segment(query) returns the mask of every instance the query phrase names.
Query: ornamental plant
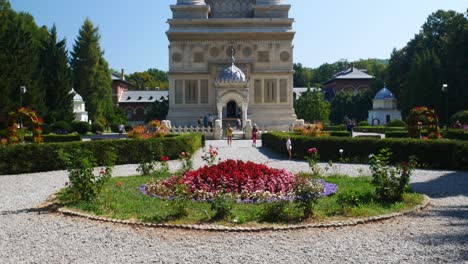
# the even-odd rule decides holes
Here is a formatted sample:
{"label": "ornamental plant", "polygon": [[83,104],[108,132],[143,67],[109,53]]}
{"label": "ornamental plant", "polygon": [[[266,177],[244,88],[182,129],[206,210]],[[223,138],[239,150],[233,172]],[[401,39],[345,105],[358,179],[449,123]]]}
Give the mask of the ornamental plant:
{"label": "ornamental plant", "polygon": [[168,162],[170,158],[166,156],[162,156],[158,161],[153,160],[141,161],[137,168],[137,172],[139,172],[142,176],[155,174],[155,173],[159,171],[164,173],[169,171],[169,167]]}
{"label": "ornamental plant", "polygon": [[298,207],[302,209],[304,217],[309,218],[313,213],[313,208],[321,194],[325,192],[325,188],[324,184],[320,181],[314,180],[310,181],[306,179],[302,178],[298,178],[298,181],[296,182],[295,191],[296,198],[295,201]]}
{"label": "ornamental plant", "polygon": [[308,162],[308,163],[313,175],[315,176],[319,176],[320,174],[320,169],[318,165],[318,161],[320,156],[317,149],[315,148],[309,148],[308,151],[308,156],[305,157],[305,158]]}
{"label": "ornamental plant", "polygon": [[8,133],[8,142],[11,144],[15,144],[20,142],[20,137],[18,135],[18,129],[19,125],[17,121],[21,115],[22,116],[28,118],[24,121],[30,121],[31,125],[32,125],[31,129],[33,134],[33,143],[41,143],[43,140],[41,135],[42,133],[42,129],[41,125],[43,125],[43,120],[37,116],[37,112],[33,110],[29,109],[25,107],[21,107],[15,112],[9,113],[8,125],[7,129]]}
{"label": "ornamental plant", "polygon": [[219,160],[218,157],[219,153],[218,152],[219,149],[217,148],[213,148],[211,145],[208,150],[208,152],[204,147],[203,150],[202,160],[209,166],[211,166],[216,165]]}
{"label": "ornamental plant", "polygon": [[131,131],[127,132],[127,138],[138,139],[160,138],[163,137],[167,134],[167,128],[158,120],[152,120],[145,126],[142,125],[134,127]]}
{"label": "ornamental plant", "polygon": [[186,152],[181,152],[179,155],[179,159],[181,163],[181,165],[180,172],[183,173],[187,172],[193,169],[193,161],[192,156],[190,153]]}
{"label": "ornamental plant", "polygon": [[[177,196],[176,189],[179,184],[187,187],[187,198],[197,201],[210,201],[215,198],[220,196],[229,197],[239,203],[277,202],[284,200],[291,202],[296,198],[295,188],[296,184],[297,176],[283,169],[278,169],[270,168],[262,164],[258,164],[251,162],[228,160],[213,166],[205,166],[193,171],[188,171],[180,176],[174,176],[166,180],[152,181],[148,182],[144,189],[145,193],[149,195],[166,199]],[[320,195],[330,195],[336,191],[336,185],[334,192],[331,188],[328,193],[326,191]]]}
{"label": "ornamental plant", "polygon": [[66,165],[69,179],[69,183],[66,188],[62,198],[71,202],[84,201],[90,201],[95,199],[101,191],[104,185],[112,176],[112,170],[116,157],[115,153],[109,151],[105,153],[106,157],[106,161],[104,167],[102,167],[96,175],[94,168],[98,166],[96,159],[91,151],[83,150],[76,150],[71,153],[65,153],[62,149],[57,152],[59,157]]}
{"label": "ornamental plant", "polygon": [[383,149],[376,155],[370,155],[370,168],[372,175],[372,182],[376,189],[376,197],[381,200],[390,202],[401,201],[405,192],[409,190],[409,186],[410,178],[416,165],[416,159],[412,156],[409,162],[402,162],[395,166],[390,166],[390,160],[392,153],[387,149]]}
{"label": "ornamental plant", "polygon": [[427,129],[429,134],[433,133],[437,133],[439,125],[438,117],[433,109],[427,108],[429,107],[420,106],[412,109],[407,119],[408,132],[411,137],[419,137],[420,131],[419,127],[422,126],[422,129]]}

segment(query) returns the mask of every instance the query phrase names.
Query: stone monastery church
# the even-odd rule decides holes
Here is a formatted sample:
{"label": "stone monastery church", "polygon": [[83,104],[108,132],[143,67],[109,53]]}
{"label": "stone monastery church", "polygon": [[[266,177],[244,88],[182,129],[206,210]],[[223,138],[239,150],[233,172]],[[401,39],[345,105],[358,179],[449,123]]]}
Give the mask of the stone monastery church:
{"label": "stone monastery church", "polygon": [[244,127],[248,123],[271,129],[286,130],[295,122],[296,117],[293,105],[293,47],[292,43],[295,33],[292,27],[294,20],[289,17],[290,5],[284,4],[282,0],[177,0],[177,4],[170,7],[174,16],[167,21],[170,27],[166,33],[169,40],[169,111],[168,118],[175,126],[195,125],[199,118],[211,114],[224,125],[231,120],[241,119]]}

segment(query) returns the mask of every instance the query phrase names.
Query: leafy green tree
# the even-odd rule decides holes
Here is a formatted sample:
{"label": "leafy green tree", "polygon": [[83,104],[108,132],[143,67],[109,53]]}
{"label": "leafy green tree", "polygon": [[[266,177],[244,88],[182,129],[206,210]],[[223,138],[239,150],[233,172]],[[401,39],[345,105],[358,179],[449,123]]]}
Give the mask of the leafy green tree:
{"label": "leafy green tree", "polygon": [[345,92],[341,92],[337,94],[335,98],[332,99],[331,104],[331,110],[330,119],[332,123],[338,124],[343,123],[346,118],[353,119],[357,121],[361,121],[366,120],[368,115],[368,110],[372,109],[372,101],[374,93],[371,91],[367,91],[356,94]]}
{"label": "leafy green tree", "polygon": [[111,74],[108,64],[103,56],[104,54],[99,44],[100,36],[98,32],[98,28],[94,26],[90,20],[86,19],[79,32],[79,35],[75,42],[73,49],[71,63],[73,73],[74,85],[75,90],[81,95],[86,103],[86,106],[92,120],[96,121],[106,119],[110,120],[113,116],[112,87]]}
{"label": "leafy green tree", "polygon": [[[422,105],[433,107],[439,113],[444,113],[448,106],[450,115],[460,110],[468,109],[468,85],[468,58],[467,54],[468,40],[468,12],[463,14],[452,11],[439,10],[428,17],[421,30],[402,50],[394,50],[390,58],[388,83],[390,87],[397,87],[396,95],[401,95],[401,103],[404,117],[409,111],[414,106]],[[449,90],[448,95],[450,105],[446,105],[446,95],[441,92],[442,84],[448,84]],[[440,115],[443,123],[447,122],[446,115]]]}
{"label": "leafy green tree", "polygon": [[47,112],[45,105],[44,92],[41,73],[39,65],[39,50],[41,41],[47,36],[47,31],[42,28],[38,28],[31,15],[23,13],[17,13],[12,10],[8,1],[4,0],[0,0],[0,78],[3,82],[0,86],[0,107],[1,115],[5,118],[8,112],[17,108],[20,103],[20,86],[26,86],[28,92],[23,95],[23,105],[38,111],[41,117]]}
{"label": "leafy green tree", "polygon": [[312,123],[321,122],[327,123],[329,121],[330,109],[330,103],[325,100],[322,92],[316,89],[312,90],[309,87],[305,93],[304,93],[297,99],[295,107],[296,113],[299,118]]}
{"label": "leafy green tree", "polygon": [[72,73],[68,63],[68,52],[66,49],[66,40],[64,39],[59,41],[57,38],[57,31],[55,25],[50,30],[50,34],[43,44],[41,55],[42,75],[44,79],[46,105],[48,110],[48,114],[46,118],[47,123],[53,123],[57,121],[63,120],[70,122],[74,119],[73,108],[73,94],[71,93],[73,84],[72,79]]}
{"label": "leafy green tree", "polygon": [[151,120],[155,119],[162,120],[166,120],[169,108],[169,101],[167,98],[161,97],[160,100],[155,101],[152,105],[150,110],[147,115],[146,122],[148,122]]}
{"label": "leafy green tree", "polygon": [[164,90],[168,88],[168,77],[167,72],[156,69],[151,68],[146,71],[142,72],[136,72],[128,76],[127,80],[133,84],[137,90],[144,90],[148,89],[150,90],[154,90],[158,88]]}

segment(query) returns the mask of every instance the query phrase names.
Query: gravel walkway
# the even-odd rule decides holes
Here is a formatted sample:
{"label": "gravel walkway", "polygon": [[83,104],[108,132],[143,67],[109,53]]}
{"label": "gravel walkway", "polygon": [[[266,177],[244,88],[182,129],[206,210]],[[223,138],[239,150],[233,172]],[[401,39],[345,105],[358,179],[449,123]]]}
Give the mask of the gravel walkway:
{"label": "gravel walkway", "polygon": [[[52,193],[63,187],[67,179],[65,171],[17,175],[0,175],[0,263],[468,263],[468,172],[417,170],[412,180],[412,187],[417,191],[429,195],[433,200],[432,207],[420,213],[378,223],[334,229],[314,229],[284,232],[244,233],[210,233],[191,231],[135,228],[128,226],[103,223],[53,214],[35,209],[38,204],[42,202]],[[285,161],[285,155],[279,155],[262,148],[252,148],[249,141],[235,141],[233,147],[227,148],[224,141],[208,141],[214,146],[220,147],[220,156],[224,159],[229,158],[250,160],[293,171],[308,170],[307,163],[300,161]],[[343,165],[332,170],[353,175],[368,170],[366,165]],[[115,175],[135,175],[135,165],[116,166]],[[200,165],[199,152],[195,164]],[[171,168],[176,169],[177,165],[171,162]]]}

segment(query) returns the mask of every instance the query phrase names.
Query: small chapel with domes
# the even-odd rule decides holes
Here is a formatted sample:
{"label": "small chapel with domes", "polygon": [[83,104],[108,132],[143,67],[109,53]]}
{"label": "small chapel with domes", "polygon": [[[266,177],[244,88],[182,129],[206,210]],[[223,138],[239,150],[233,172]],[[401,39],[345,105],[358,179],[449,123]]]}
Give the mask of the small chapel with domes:
{"label": "small chapel with domes", "polygon": [[368,123],[372,125],[385,125],[392,120],[402,120],[401,111],[397,109],[397,100],[393,93],[385,86],[376,94],[373,100],[373,109],[369,111],[368,119]]}
{"label": "small chapel with domes", "polygon": [[170,28],[166,33],[169,40],[169,111],[167,119],[177,126],[194,126],[199,118],[211,114],[223,124],[227,121],[241,119],[244,127],[248,120],[262,127],[272,130],[287,130],[296,119],[293,103],[293,47],[292,43],[295,33],[292,27],[294,20],[289,17],[290,5],[285,4],[283,0],[178,0],[176,4],[170,6],[173,16],[168,22]]}

